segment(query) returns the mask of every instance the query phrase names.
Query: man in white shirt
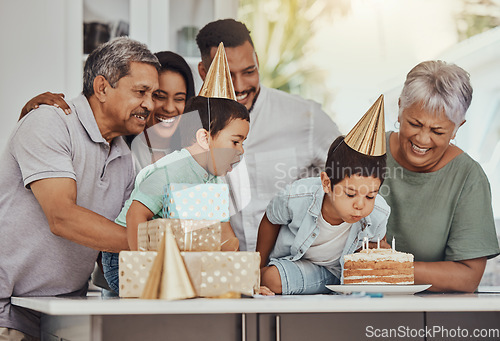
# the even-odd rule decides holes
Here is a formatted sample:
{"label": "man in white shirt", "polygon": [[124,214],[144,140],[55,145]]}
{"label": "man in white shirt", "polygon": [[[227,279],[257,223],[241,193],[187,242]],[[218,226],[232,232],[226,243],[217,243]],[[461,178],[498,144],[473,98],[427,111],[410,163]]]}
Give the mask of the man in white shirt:
{"label": "man in white shirt", "polygon": [[330,145],[340,133],[336,125],[321,109],[319,104],[279,90],[267,88],[260,84],[258,59],[249,31],[243,23],[230,19],[213,21],[202,28],[196,38],[202,59],[198,66],[200,77],[204,79],[220,42],[224,43],[226,53],[237,99],[241,103],[245,105],[250,112],[250,132],[245,143],[245,155],[243,160],[226,178],[232,190],[232,208],[234,213],[231,217],[231,224],[240,242],[240,250],[255,251],[258,228],[260,221],[269,202],[276,193],[290,183],[300,178],[318,175],[323,170],[328,149]]}

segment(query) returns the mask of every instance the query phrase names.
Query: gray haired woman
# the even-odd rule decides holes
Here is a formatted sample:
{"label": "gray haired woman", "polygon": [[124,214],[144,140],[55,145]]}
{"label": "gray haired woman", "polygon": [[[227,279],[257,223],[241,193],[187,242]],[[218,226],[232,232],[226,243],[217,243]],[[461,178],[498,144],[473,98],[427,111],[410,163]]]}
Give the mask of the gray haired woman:
{"label": "gray haired woman", "polygon": [[415,257],[415,284],[432,284],[431,291],[452,291],[473,292],[479,284],[488,258],[496,257],[500,252],[496,235],[492,210],[490,184],[480,165],[458,147],[450,143],[460,126],[465,123],[465,114],[472,100],[472,90],[468,73],[460,67],[440,61],[426,61],[415,66],[408,74],[399,101],[399,132],[387,132],[387,177],[380,192],[392,209],[387,228],[387,235],[389,242],[394,236],[398,250],[412,253]]}

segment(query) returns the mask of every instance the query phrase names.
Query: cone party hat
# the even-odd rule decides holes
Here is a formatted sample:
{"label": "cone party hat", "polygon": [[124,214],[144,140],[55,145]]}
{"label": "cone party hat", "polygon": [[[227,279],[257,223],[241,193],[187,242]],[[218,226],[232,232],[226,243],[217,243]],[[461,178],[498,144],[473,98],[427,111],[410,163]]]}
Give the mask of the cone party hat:
{"label": "cone party hat", "polygon": [[190,279],[171,228],[167,227],[158,250],[157,256],[151,270],[141,298],[146,299],[156,299],[177,300],[195,297],[196,294]]}
{"label": "cone party hat", "polygon": [[164,237],[160,243],[158,251],[145,284],[143,291],[140,297],[142,299],[159,299],[159,290],[161,281],[161,277],[165,252],[165,244]]}
{"label": "cone party hat", "polygon": [[371,156],[380,156],[386,154],[385,124],[383,95],[381,95],[354,127],[347,135],[344,140],[347,145],[353,149],[363,154]]}
{"label": "cone party hat", "polygon": [[188,273],[171,228],[167,227],[165,234],[165,250],[163,270],[162,275],[159,294],[160,299],[173,300],[191,298],[197,296],[190,279]]}
{"label": "cone party hat", "polygon": [[222,41],[219,45],[216,53],[208,71],[201,89],[198,96],[213,98],[227,98],[236,101],[236,97],[227,59]]}

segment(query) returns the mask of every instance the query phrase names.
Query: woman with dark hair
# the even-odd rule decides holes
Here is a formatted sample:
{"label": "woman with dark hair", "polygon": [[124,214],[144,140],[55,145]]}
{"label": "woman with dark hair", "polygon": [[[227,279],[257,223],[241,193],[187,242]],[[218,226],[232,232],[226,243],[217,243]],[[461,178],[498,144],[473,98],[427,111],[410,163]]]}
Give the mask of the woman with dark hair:
{"label": "woman with dark hair", "polygon": [[155,107],[154,111],[149,115],[144,132],[134,138],[131,144],[131,149],[133,153],[135,162],[135,167],[137,172],[146,166],[175,150],[182,149],[181,141],[176,130],[179,124],[187,100],[194,96],[194,83],[192,73],[186,61],[178,54],[168,51],[155,53],[161,65],[159,73],[159,89],[154,93]]}
{"label": "woman with dark hair", "polygon": [[[126,140],[133,152],[136,172],[171,152],[182,148],[181,139],[174,135],[177,128],[187,100],[195,95],[194,82],[191,70],[186,61],[178,54],[168,51],[163,51],[155,54],[161,65],[159,72],[159,88],[154,94],[155,107],[148,117],[144,132],[137,136],[127,136]],[[71,113],[69,107],[64,100],[64,95],[47,92],[35,97],[26,103],[22,110],[20,119],[30,111],[42,104],[52,105],[62,108],[67,114]]]}

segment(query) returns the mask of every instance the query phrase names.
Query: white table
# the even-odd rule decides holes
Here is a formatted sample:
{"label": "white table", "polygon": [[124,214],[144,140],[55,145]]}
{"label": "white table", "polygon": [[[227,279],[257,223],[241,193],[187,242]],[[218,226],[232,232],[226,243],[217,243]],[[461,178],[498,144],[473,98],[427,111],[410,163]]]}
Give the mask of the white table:
{"label": "white table", "polygon": [[[236,300],[226,299],[194,299],[179,301],[124,299],[103,299],[99,297],[73,298],[42,297],[38,298],[12,298],[12,304],[42,312],[42,328],[44,340],[159,340],[242,340],[247,341],[288,340],[329,340],[335,337],[341,340],[359,340],[389,332],[393,330],[411,335],[433,328],[437,332],[438,327],[455,333],[466,330],[470,333],[479,328],[496,329],[499,334],[489,340],[500,339],[500,292],[487,294],[447,294],[387,295],[381,298],[346,295],[285,296],[249,298]],[[411,340],[433,340],[428,331],[427,334]],[[443,339],[443,334],[434,334],[435,339]]]}

